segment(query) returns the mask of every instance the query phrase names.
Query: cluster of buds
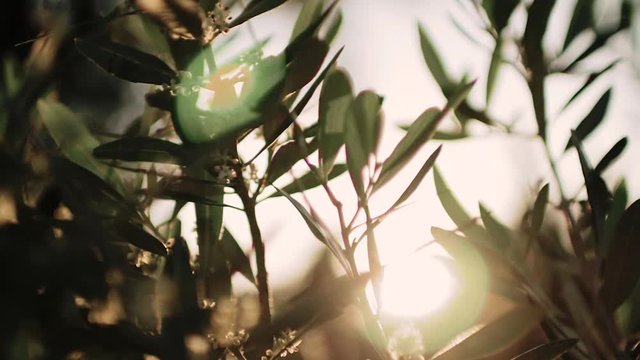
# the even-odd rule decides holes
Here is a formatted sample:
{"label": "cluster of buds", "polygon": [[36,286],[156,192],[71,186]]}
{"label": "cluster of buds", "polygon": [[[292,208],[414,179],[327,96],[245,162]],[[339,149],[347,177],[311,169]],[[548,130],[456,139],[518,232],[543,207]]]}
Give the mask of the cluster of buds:
{"label": "cluster of buds", "polygon": [[274,344],[272,349],[266,350],[265,355],[261,356],[261,360],[267,360],[271,358],[276,354],[283,358],[290,354],[297,353],[299,350],[298,346],[300,345],[301,341],[297,336],[297,332],[295,330],[287,329],[282,331],[279,337],[274,340]]}
{"label": "cluster of buds", "polygon": [[240,160],[226,155],[221,157],[215,163],[212,167],[212,174],[216,177],[214,178],[217,183],[227,185],[237,179],[238,175],[236,171],[237,166],[240,164]]}
{"label": "cluster of buds", "polygon": [[243,329],[241,329],[236,332],[229,332],[225,335],[223,339],[219,339],[213,334],[208,334],[207,337],[213,348],[214,349],[234,347],[238,348],[245,344],[249,338],[249,334]]}

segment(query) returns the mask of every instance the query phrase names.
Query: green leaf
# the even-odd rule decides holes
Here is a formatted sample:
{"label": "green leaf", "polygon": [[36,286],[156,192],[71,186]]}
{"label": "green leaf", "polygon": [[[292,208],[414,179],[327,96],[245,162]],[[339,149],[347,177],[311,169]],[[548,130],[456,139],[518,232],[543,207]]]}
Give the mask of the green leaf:
{"label": "green leaf", "polygon": [[113,173],[111,168],[106,165],[99,162],[91,155],[93,150],[100,144],[98,140],[93,137],[80,117],[73,113],[65,106],[59,103],[43,100],[39,100],[37,104],[37,108],[41,118],[49,133],[64,155],[72,161],[96,175],[100,178],[109,182],[120,192],[124,191],[123,184],[117,175]]}
{"label": "green leaf", "polygon": [[476,221],[470,216],[468,214],[460,204],[442,177],[437,167],[434,167],[434,180],[438,197],[445,211],[458,228],[468,237],[477,241],[490,242],[491,240],[484,228],[474,222]]}
{"label": "green leaf", "polygon": [[450,348],[445,351],[435,355],[432,359],[437,360],[464,359],[476,357],[483,357],[497,352],[511,345],[528,333],[541,322],[542,316],[540,311],[530,307],[518,306],[501,316],[493,322],[474,330],[462,340],[456,339],[456,342]]}
{"label": "green leaf", "polygon": [[560,111],[564,111],[579,95],[583,92],[601,75],[609,70],[619,62],[618,59],[601,70],[595,73],[591,73],[588,77],[586,81],[582,86],[567,102]]}
{"label": "green leaf", "polygon": [[561,339],[537,346],[511,359],[512,360],[554,360],[559,358],[559,357],[567,352],[577,344],[578,339]]}
{"label": "green leaf", "polygon": [[420,37],[420,43],[424,59],[433,77],[444,93],[446,97],[456,85],[451,79],[445,70],[438,54],[425,28],[420,24],[418,24],[418,29]]}
{"label": "green leaf", "polygon": [[[580,123],[575,130],[574,134],[577,140],[582,141],[589,136],[589,135],[603,120],[607,110],[610,101],[611,89],[608,89],[601,97],[592,109]],[[574,145],[570,139],[565,147],[565,151],[569,150]]]}
{"label": "green leaf", "polygon": [[316,18],[288,44],[284,52],[288,63],[297,56],[297,54],[302,50],[302,45],[315,35],[319,28],[328,17],[331,12],[335,7],[337,3],[337,0],[331,3],[324,11],[320,16]]}
{"label": "green leaf", "polygon": [[[321,185],[321,181],[319,180],[318,175],[311,171],[309,171],[300,178],[295,180],[291,183],[281,188],[281,190],[289,194],[292,194],[308,190]],[[347,170],[347,166],[344,164],[336,164],[332,169],[326,179],[330,180],[342,174]],[[277,192],[268,197],[277,197],[282,196],[282,193]]]}
{"label": "green leaf", "polygon": [[255,284],[256,280],[253,273],[249,259],[230,232],[225,228],[223,231],[220,242],[223,250],[230,264],[232,271],[238,271],[251,282]]}
{"label": "green leaf", "polygon": [[271,161],[267,173],[267,182],[271,183],[277,180],[281,176],[287,172],[299,161],[310,155],[318,147],[318,141],[312,140],[305,145],[307,154],[296,141],[290,141],[278,148]]}
{"label": "green leaf", "polygon": [[549,189],[549,184],[545,184],[539,191],[534,204],[531,216],[531,230],[534,234],[538,233],[542,225],[544,218],[546,208],[548,203]]}
{"label": "green leaf", "polygon": [[325,175],[330,172],[339,150],[344,143],[344,134],[345,120],[350,106],[353,100],[353,96],[351,82],[347,74],[343,70],[335,69],[328,73],[322,87],[319,100],[318,135],[320,167]]}
{"label": "green leaf", "polygon": [[281,5],[288,0],[252,0],[238,16],[234,19],[233,19],[229,25],[230,29],[241,24],[263,13],[271,10]]}
{"label": "green leaf", "polygon": [[319,18],[322,12],[324,0],[308,0],[303,3],[302,8],[297,19],[295,24],[289,41],[291,42],[313,23],[313,22]]}
{"label": "green leaf", "polygon": [[495,46],[491,56],[491,60],[488,72],[486,90],[486,106],[489,106],[494,89],[495,85],[497,79],[498,71],[502,62],[502,46],[503,42],[502,37],[499,36],[496,40]]}
{"label": "green leaf", "polygon": [[188,161],[188,152],[180,145],[164,140],[147,137],[127,137],[103,144],[97,147],[93,150],[93,154],[96,158],[103,159],[130,161],[140,161],[166,163],[180,165],[186,165]]}
{"label": "green leaf", "polygon": [[596,173],[600,174],[606,170],[610,164],[616,160],[621,154],[624,150],[628,142],[626,137],[624,137],[615,144],[603,157],[599,162],[594,169]]}
{"label": "green leaf", "polygon": [[615,235],[616,229],[621,219],[626,207],[628,198],[626,184],[623,180],[616,188],[614,191],[612,202],[603,226],[603,237],[600,246],[602,256],[607,257],[610,247]]}
{"label": "green leaf", "polygon": [[155,56],[124,45],[104,40],[98,41],[92,41],[76,38],[75,43],[80,52],[105,71],[115,76],[128,81],[140,83],[156,84],[157,85],[168,84],[178,75],[167,64]]}
{"label": "green leaf", "polygon": [[640,277],[640,262],[637,261],[637,254],[640,253],[640,241],[638,241],[640,234],[640,199],[630,205],[625,211],[616,229],[615,237],[610,248],[609,255],[606,259],[603,280],[603,285],[600,291],[603,300],[607,310],[613,312],[632,292]]}
{"label": "green leaf", "polygon": [[336,37],[341,27],[343,19],[343,16],[342,11],[339,10],[334,18],[334,19],[327,30],[323,39],[327,44],[332,44]]}
{"label": "green leaf", "polygon": [[328,51],[328,46],[325,42],[315,38],[311,38],[301,46],[300,52],[292,61],[287,68],[287,72],[285,80],[284,93],[289,94],[299,90],[311,81],[319,71]]}
{"label": "green leaf", "polygon": [[380,108],[380,97],[371,91],[362,91],[352,103],[347,114],[345,126],[345,139],[347,162],[348,169],[354,186],[359,197],[364,197],[364,184],[362,176],[363,169],[367,163],[370,155],[375,152],[380,126],[381,118],[379,114]]}
{"label": "green leaf", "polygon": [[165,256],[167,255],[167,249],[163,242],[154,236],[145,231],[139,226],[126,221],[114,221],[109,228],[123,240],[139,248],[153,253],[158,255]]}
{"label": "green leaf", "polygon": [[436,140],[445,141],[450,141],[464,139],[468,137],[468,134],[463,130],[459,132],[450,132],[436,131],[433,136],[432,139]]}
{"label": "green leaf", "polygon": [[274,186],[274,188],[291,202],[303,218],[308,227],[316,238],[321,242],[326,245],[348,273],[351,273],[351,268],[343,250],[335,238],[322,227],[306,209],[303,205],[296,200],[287,193],[280,189]]}
{"label": "green leaf", "polygon": [[593,22],[593,0],[578,0],[575,6],[574,10],[568,30],[564,42],[563,49],[567,49],[570,43],[575,39],[578,34],[591,27]]}
{"label": "green leaf", "polygon": [[475,82],[471,82],[460,88],[450,99],[442,111],[435,108],[430,108],[424,111],[409,127],[405,135],[396,146],[388,158],[384,160],[380,174],[374,188],[375,189],[379,188],[394,177],[426,142],[432,137],[435,132],[437,127],[449,112],[458,106],[468,94]]}
{"label": "green leaf", "polygon": [[513,239],[512,232],[509,228],[497,220],[485,206],[481,204],[479,204],[480,213],[483,223],[489,234],[493,244],[498,250],[503,251],[507,250],[511,244]]}
{"label": "green leaf", "polygon": [[400,196],[394,203],[387,212],[392,210],[396,208],[409,199],[421,183],[426,175],[431,169],[434,165],[436,160],[440,153],[442,148],[441,144],[431,155],[425,162],[409,185],[407,187]]}

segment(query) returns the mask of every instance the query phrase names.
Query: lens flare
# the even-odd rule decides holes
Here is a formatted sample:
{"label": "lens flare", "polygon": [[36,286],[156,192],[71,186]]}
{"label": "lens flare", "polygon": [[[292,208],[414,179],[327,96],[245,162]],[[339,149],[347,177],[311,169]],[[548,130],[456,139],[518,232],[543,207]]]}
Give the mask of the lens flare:
{"label": "lens flare", "polygon": [[447,263],[452,260],[423,251],[400,262],[392,264],[386,267],[384,274],[380,299],[382,314],[397,317],[404,317],[409,318],[422,317],[437,311],[443,307],[454,295],[459,284]]}

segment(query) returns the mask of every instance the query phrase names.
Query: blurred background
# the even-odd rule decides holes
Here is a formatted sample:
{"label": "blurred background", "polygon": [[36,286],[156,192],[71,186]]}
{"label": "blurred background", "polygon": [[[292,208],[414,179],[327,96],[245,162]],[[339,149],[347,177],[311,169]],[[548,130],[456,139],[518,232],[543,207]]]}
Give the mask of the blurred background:
{"label": "blurred background", "polygon": [[[424,63],[418,32],[419,22],[427,29],[450,74],[458,79],[466,74],[477,82],[470,96],[470,103],[484,107],[486,77],[494,41],[482,28],[480,19],[470,0],[340,0],[339,7],[345,19],[332,52],[345,45],[337,64],[350,74],[355,91],[371,89],[384,96],[385,126],[380,154],[386,156],[405,132],[398,127],[412,121],[428,107],[445,105],[446,100]],[[478,126],[471,128],[473,137],[445,142],[437,165],[460,201],[471,214],[477,215],[480,201],[506,224],[518,224],[527,206],[532,203],[540,183],[552,180],[541,143],[533,136],[536,130],[531,101],[526,84],[519,73],[508,65],[503,65],[488,113],[503,123],[512,124],[519,135],[515,136]],[[607,87],[613,87],[613,96],[603,126],[584,142],[590,155],[598,159],[622,136],[629,137],[629,145],[620,159],[603,175],[609,184],[616,184],[624,175],[631,199],[640,196],[640,167],[635,166],[640,154],[640,102],[636,101],[640,88],[639,15],[633,10],[631,31],[624,31],[610,39],[606,46],[576,68],[576,76],[559,74],[550,78],[547,88],[549,131],[552,155],[557,161],[566,192],[572,195],[583,191],[578,159],[574,151],[562,154],[570,132],[590,109],[580,103],[593,104]],[[455,297],[455,279],[435,263],[447,253],[433,245],[423,247],[431,241],[430,228],[434,226],[450,229],[456,228],[441,207],[430,176],[415,194],[408,205],[392,215],[378,228],[376,232],[383,264],[401,269],[394,274],[394,296],[382,308],[391,315],[407,309],[402,315],[410,324],[412,315],[421,316],[447,304],[450,298],[434,299],[437,293]],[[307,284],[318,264],[329,266],[323,246],[313,236],[294,208],[285,199],[270,199],[258,206],[258,218],[263,229],[267,250],[267,267],[274,290],[276,306]],[[93,128],[106,131],[119,131],[143,111],[146,85],[133,86],[102,73],[86,60],[77,59],[77,64],[68,67],[59,97],[77,112],[86,114]],[[101,1],[30,0],[10,2],[26,21],[15,26],[7,17],[13,11],[3,11],[3,50],[24,57],[30,45],[15,45],[36,36],[40,28],[48,28],[46,11],[68,12],[72,20],[86,18],[85,14],[106,14],[117,2]],[[242,27],[237,37],[222,55],[236,53],[262,39],[269,39],[264,51],[266,55],[280,52],[287,43],[303,1],[289,1],[284,5],[251,21],[250,27]],[[374,213],[382,212],[408,184],[422,163],[440,143],[434,140],[423,148],[401,176],[385,187],[371,206]],[[545,40],[546,50],[551,54],[560,52],[575,0],[557,1]],[[590,71],[602,68],[615,59],[621,60],[583,96],[563,112],[562,107],[582,84]],[[604,27],[619,21],[621,0],[595,0],[594,5],[598,25]],[[242,213],[228,210],[225,215],[228,227],[247,252],[251,251],[249,231]],[[338,231],[338,221],[333,208],[321,190],[312,190],[307,195],[309,201],[326,222]],[[348,175],[336,179],[332,185],[348,212],[355,210],[356,200]],[[181,212],[183,236],[190,242],[193,253],[197,252],[194,228],[195,220],[193,206],[186,206]],[[333,346],[349,346],[349,332],[332,321],[326,326],[343,335],[328,340],[320,335],[309,337],[309,342],[338,341]],[[490,300],[496,313],[509,307],[501,298],[483,294],[476,299],[466,299],[484,306]],[[151,216],[158,222],[170,214],[166,205],[158,201]],[[238,275],[233,284],[239,293],[250,293],[254,288]],[[515,35],[524,29],[524,12],[514,15],[511,24]],[[361,245],[358,267],[367,269],[366,248]],[[301,114],[301,122],[317,117],[315,107]],[[593,34],[582,33],[577,40],[588,42]],[[470,316],[475,319],[496,315],[485,312]],[[328,358],[326,354],[310,354],[309,359]],[[102,129],[104,123],[117,124],[119,128]],[[454,127],[455,123],[448,119],[444,127]],[[106,111],[119,103],[118,112]],[[552,188],[551,199],[559,198]],[[640,9],[640,3],[636,1],[633,9]]]}

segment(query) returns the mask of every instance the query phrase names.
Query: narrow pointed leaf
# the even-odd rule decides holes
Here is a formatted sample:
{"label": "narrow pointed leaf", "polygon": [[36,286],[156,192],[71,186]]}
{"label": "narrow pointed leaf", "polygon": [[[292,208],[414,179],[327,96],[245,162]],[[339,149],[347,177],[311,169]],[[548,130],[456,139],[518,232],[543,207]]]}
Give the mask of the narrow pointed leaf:
{"label": "narrow pointed leaf", "polygon": [[378,189],[395,176],[427,141],[433,136],[436,131],[437,127],[449,112],[457,107],[467,96],[475,82],[470,82],[453,95],[443,110],[441,111],[436,108],[430,108],[426,110],[409,126],[405,135],[396,146],[388,158],[384,160],[380,174],[376,183],[374,189]]}
{"label": "narrow pointed leaf", "polygon": [[594,169],[595,172],[599,174],[603,173],[608,167],[608,166],[618,158],[624,150],[628,142],[626,137],[624,137],[615,144],[603,157],[599,162]]}
{"label": "narrow pointed leaf", "polygon": [[304,146],[306,149],[301,148],[296,141],[290,141],[278,148],[273,157],[269,166],[268,171],[267,182],[272,183],[288,171],[299,161],[308,156],[318,148],[318,141],[312,140]]}
{"label": "narrow pointed leaf", "polygon": [[628,195],[626,185],[623,180],[616,188],[614,192],[610,208],[604,223],[603,232],[603,237],[600,246],[602,256],[607,257],[612,243],[614,239],[616,230],[624,212],[628,201]]}
{"label": "narrow pointed leaf", "polygon": [[349,272],[351,268],[342,248],[336,240],[329,234],[323,228],[313,217],[305,207],[287,193],[280,189],[274,186],[276,190],[286,197],[288,201],[292,203],[301,216],[314,236],[321,242],[326,245],[333,254],[338,260],[346,271]]}
{"label": "narrow pointed leaf", "polygon": [[318,19],[321,14],[324,1],[322,0],[308,0],[303,3],[302,8],[297,19],[292,32],[290,39],[292,41],[311,25],[314,21]]}
{"label": "narrow pointed leaf", "polygon": [[220,242],[221,242],[221,246],[230,264],[232,271],[238,271],[251,282],[255,284],[256,282],[249,259],[230,232],[226,229],[224,229],[222,235]]}
{"label": "narrow pointed leaf", "polygon": [[511,359],[512,360],[554,360],[559,358],[559,357],[567,352],[577,344],[578,339],[561,339],[537,346]]}
{"label": "narrow pointed leaf", "polygon": [[408,186],[390,208],[389,212],[390,211],[396,208],[409,199],[421,183],[429,171],[433,168],[434,164],[442,149],[442,145],[440,145],[431,155],[425,162],[414,178]]}
{"label": "narrow pointed leaf", "polygon": [[[587,138],[596,127],[601,123],[604,118],[610,101],[611,89],[608,89],[601,97],[592,109],[580,123],[575,130],[574,134],[577,140],[582,141]],[[565,152],[573,146],[571,139],[570,139],[565,148]]]}
{"label": "narrow pointed leaf", "polygon": [[122,240],[131,244],[139,248],[153,253],[158,255],[167,256],[167,249],[163,242],[154,236],[145,231],[141,227],[125,221],[115,221],[110,227]]}
{"label": "narrow pointed leaf", "polygon": [[603,281],[603,285],[600,292],[607,310],[613,312],[633,291],[640,277],[640,262],[637,261],[637,254],[640,253],[640,230],[640,200],[637,200],[626,209],[617,227],[613,241],[610,248],[609,255],[606,260]]}
{"label": "narrow pointed leaf", "polygon": [[343,19],[343,16],[342,11],[338,10],[338,11],[334,19],[327,30],[323,39],[327,44],[332,44],[336,37],[341,27]]}
{"label": "narrow pointed leaf", "polygon": [[531,229],[534,234],[538,233],[542,225],[544,218],[545,211],[548,203],[549,189],[549,184],[545,184],[538,193],[533,208],[531,218]]}
{"label": "narrow pointed leaf", "polygon": [[578,0],[575,6],[574,10],[564,42],[563,49],[567,49],[568,45],[583,31],[587,29],[592,26],[593,18],[593,0]]}
{"label": "narrow pointed leaf", "polygon": [[310,82],[316,75],[320,69],[329,49],[327,44],[323,41],[316,38],[312,38],[303,44],[299,55],[294,58],[287,68],[284,90],[284,94],[290,94],[299,90]]}
{"label": "narrow pointed leaf", "polygon": [[185,165],[188,160],[188,152],[180,145],[164,140],[146,137],[127,137],[103,144],[97,147],[93,150],[93,154],[96,158],[103,159],[130,161],[139,161],[165,163],[180,165]]}
{"label": "narrow pointed leaf", "polygon": [[490,103],[498,76],[498,72],[502,62],[502,47],[503,41],[501,36],[496,39],[495,47],[492,53],[491,60],[488,72],[487,80],[486,93],[486,105],[488,106]]}
{"label": "narrow pointed leaf", "polygon": [[344,143],[344,134],[345,120],[350,106],[353,100],[351,81],[345,72],[336,68],[328,74],[323,84],[321,91],[319,100],[318,137],[320,164],[322,171],[325,175],[330,172],[339,150]]}
{"label": "narrow pointed leaf", "polygon": [[581,94],[598,78],[617,64],[620,60],[617,60],[612,63],[601,70],[597,72],[590,74],[584,84],[580,88],[567,102],[560,111],[563,111]]}
{"label": "narrow pointed leaf", "polygon": [[231,28],[239,25],[263,13],[273,9],[281,5],[288,0],[252,0],[245,8],[241,14],[237,17],[231,21],[229,25]]}
{"label": "narrow pointed leaf", "polygon": [[[281,188],[282,191],[287,193],[291,195],[292,194],[300,192],[314,188],[322,184],[317,175],[311,171],[309,171],[298,179],[295,180],[291,183]],[[332,169],[328,176],[327,175],[327,180],[330,180],[342,174],[347,171],[347,166],[344,164],[336,164]],[[282,193],[277,192],[268,197],[276,197],[283,196]]]}
{"label": "narrow pointed leaf", "polygon": [[481,217],[484,225],[488,232],[495,248],[501,251],[504,251],[510,246],[513,239],[512,235],[512,231],[507,227],[496,219],[486,207],[481,204],[479,205],[480,213]]}
{"label": "narrow pointed leaf", "polygon": [[509,311],[494,321],[482,327],[457,343],[447,351],[432,358],[435,360],[443,360],[464,359],[476,357],[483,357],[497,352],[508,347],[517,341],[538,325],[543,316],[539,310],[533,308],[520,306]]}
{"label": "narrow pointed leaf", "polygon": [[153,55],[146,53],[131,47],[104,40],[94,42],[89,40],[80,39],[76,39],[75,43],[80,52],[105,71],[119,78],[133,82],[153,84],[159,85],[168,84],[176,77],[176,72],[161,60]]}
{"label": "narrow pointed leaf", "polygon": [[420,39],[420,43],[424,59],[428,67],[431,74],[445,95],[446,97],[455,86],[455,82],[450,78],[443,66],[439,56],[425,28],[419,23],[418,28]]}
{"label": "narrow pointed leaf", "polygon": [[302,31],[293,39],[290,42],[285,49],[284,52],[288,63],[294,58],[295,58],[300,51],[304,43],[308,41],[310,38],[314,37],[317,31],[324,22],[335,7],[338,1],[333,1],[322,13],[321,15],[317,17]]}

